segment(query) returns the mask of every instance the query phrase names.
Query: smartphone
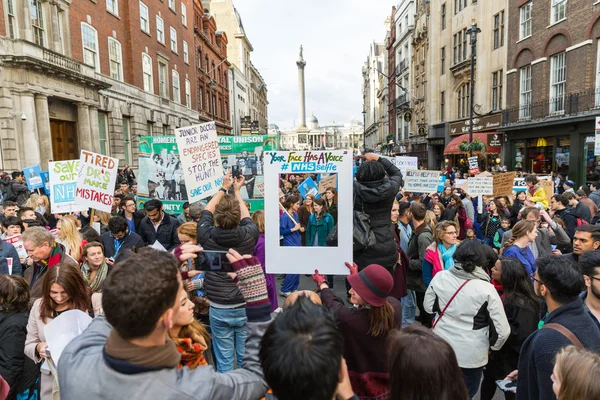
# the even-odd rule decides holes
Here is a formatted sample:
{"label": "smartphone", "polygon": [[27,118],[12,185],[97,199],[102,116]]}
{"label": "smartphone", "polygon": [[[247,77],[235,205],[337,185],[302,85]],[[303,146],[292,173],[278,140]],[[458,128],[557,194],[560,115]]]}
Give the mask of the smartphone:
{"label": "smartphone", "polygon": [[232,165],[231,169],[232,173],[232,177],[236,178],[240,178],[241,176],[241,171],[239,166],[237,165]]}
{"label": "smartphone", "polygon": [[49,349],[47,347],[45,350],[45,354],[49,357],[51,356],[51,353]]}
{"label": "smartphone", "polygon": [[515,392],[517,388],[517,381],[509,380],[498,380],[497,379],[496,384],[502,391],[507,392]]}
{"label": "smartphone", "polygon": [[204,250],[203,252],[199,253],[197,259],[196,257],[195,269],[203,271],[219,271],[232,272],[233,270],[231,264],[227,258],[228,251],[212,251]]}

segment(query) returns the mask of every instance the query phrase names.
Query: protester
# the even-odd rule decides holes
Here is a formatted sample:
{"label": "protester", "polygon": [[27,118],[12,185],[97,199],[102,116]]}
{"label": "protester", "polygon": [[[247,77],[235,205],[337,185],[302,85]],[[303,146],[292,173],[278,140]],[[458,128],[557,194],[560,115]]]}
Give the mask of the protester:
{"label": "protester", "polygon": [[125,218],[127,221],[130,232],[139,233],[139,228],[141,223],[145,216],[143,211],[136,210],[136,205],[134,197],[125,197],[121,203],[121,211],[119,215]]}
{"label": "protester", "polygon": [[[35,203],[33,203],[30,207],[34,208],[35,212],[41,215],[41,216],[47,223],[50,229],[56,229],[57,219],[53,214],[52,215],[50,201],[46,195],[36,195],[35,199]],[[34,198],[33,194],[30,198],[30,200]]]}
{"label": "protester", "polygon": [[26,263],[29,267],[25,272],[24,276],[30,287],[30,305],[44,294],[42,290],[42,279],[46,273],[59,264],[66,264],[79,267],[78,263],[67,253],[64,246],[56,242],[52,233],[41,227],[32,227],[23,232],[23,240],[24,246],[28,254],[28,259]]}
{"label": "protester", "polygon": [[19,205],[24,205],[29,197],[29,191],[25,179],[24,175],[22,171],[13,171],[11,175],[12,179],[9,184],[10,189],[6,197],[5,201],[10,201],[15,202]]}
{"label": "protester", "polygon": [[[177,369],[181,358],[173,342],[166,340],[168,332],[181,305],[178,293],[182,285],[179,279],[178,262],[171,254],[147,248],[143,248],[120,259],[105,283],[103,294],[103,307],[106,318],[102,316],[95,318],[87,329],[70,343],[62,353],[58,368],[62,400],[78,400],[88,398],[139,398],[142,392],[151,397],[164,400],[179,400],[183,398],[243,400],[260,398],[267,390],[258,358],[259,342],[270,321],[266,287],[258,261],[254,258],[246,259],[233,250],[227,256],[238,276],[238,285],[247,302],[248,330],[247,351],[241,368],[223,375],[214,372],[211,367],[191,369],[187,368]],[[180,260],[184,260],[195,257],[200,248],[191,246],[182,253]],[[130,303],[123,301],[124,293],[131,299]],[[89,379],[90,370],[95,372],[95,379]],[[256,275],[256,280],[247,279]]]}
{"label": "protester", "polygon": [[[303,228],[307,228],[310,216],[314,213],[314,204],[315,196],[311,194],[307,194],[302,205],[298,210],[298,215],[299,219],[298,221]],[[302,245],[305,246],[307,245],[305,236],[305,232],[301,232],[302,240]]]}
{"label": "protester", "polygon": [[77,228],[75,217],[65,216],[57,222],[57,241],[64,246],[67,253],[80,264],[83,262],[82,252],[83,248],[87,243],[87,241],[83,240]]}
{"label": "protester", "polygon": [[393,330],[401,327],[402,321],[402,311],[400,303],[397,299],[388,296],[394,285],[393,279],[389,272],[381,266],[375,264],[367,266],[359,273],[357,264],[351,265],[346,263],[350,270],[348,281],[350,285],[351,303],[355,306],[351,308],[344,305],[329,287],[325,277],[316,270],[313,279],[321,291],[323,306],[334,313],[344,340],[344,357],[347,363],[353,390],[359,398],[373,398],[385,396],[389,389],[389,375],[386,354],[388,336]]}
{"label": "protester", "polygon": [[[300,206],[299,197],[293,196],[288,196],[282,206],[285,212],[280,217],[279,232],[283,239],[283,247],[288,246],[297,247],[302,245],[301,238],[301,232],[305,230],[298,222],[299,218],[297,212]],[[281,296],[286,297],[294,291],[298,289],[299,283],[299,274],[286,274],[286,275],[279,292]]]}
{"label": "protester", "polygon": [[[243,202],[240,191],[245,181],[244,177],[236,178],[234,183],[231,179],[230,172],[223,177],[222,187],[210,201],[203,212],[197,231],[198,243],[205,250],[227,251],[233,249],[244,255],[251,255],[259,237],[259,232]],[[243,295],[236,284],[226,271],[206,271],[204,282],[207,297],[210,302],[210,324],[213,336],[214,353],[218,372],[232,371],[235,357],[239,368],[242,364],[245,350],[244,344],[247,336],[247,317],[246,302]],[[226,194],[233,186],[234,196]]]}
{"label": "protester", "polygon": [[[42,289],[42,297],[34,302],[27,325],[27,337],[25,343],[25,354],[36,363],[52,358],[46,342],[45,327],[51,320],[68,310],[78,309],[87,313],[91,303],[87,285],[78,267],[67,264],[58,264],[47,272],[43,278]],[[52,368],[49,370],[41,368],[40,400],[53,400],[53,393],[58,390]]]}
{"label": "protester", "polygon": [[[401,249],[405,252],[408,250],[408,244],[410,240],[412,233],[412,225],[411,227],[412,216],[410,212],[410,203],[406,202],[402,202],[398,204],[398,215],[396,224],[398,228]],[[395,204],[398,202],[394,202]]]}
{"label": "protester", "polygon": [[187,222],[191,222],[192,220],[189,215],[189,211],[190,205],[188,201],[184,202],[182,207],[183,211],[177,218],[177,222],[178,221],[180,225]]}
{"label": "protester", "polygon": [[600,381],[597,379],[600,374],[600,357],[597,353],[571,345],[560,350],[556,356],[556,360],[551,378],[553,383],[553,391],[558,400],[567,400],[596,399],[600,398]]}
{"label": "protester", "polygon": [[473,398],[479,389],[484,366],[488,363],[489,350],[500,350],[510,334],[510,327],[499,296],[490,281],[490,277],[481,267],[486,261],[483,245],[476,241],[467,241],[458,246],[454,254],[455,264],[450,269],[440,272],[433,278],[425,295],[424,305],[426,312],[439,314],[433,325],[433,332],[447,341],[455,351],[470,398]]}
{"label": "protester", "polygon": [[467,217],[465,209],[461,201],[460,197],[456,195],[453,195],[449,198],[447,207],[442,214],[439,221],[452,221],[457,223],[457,229],[458,239],[460,240],[464,239],[466,235]]}
{"label": "protester", "polygon": [[586,310],[591,318],[600,329],[600,285],[596,282],[600,280],[600,252],[594,251],[583,253],[579,259],[578,266],[584,279],[586,289],[580,296],[583,302],[584,309]]}
{"label": "protester", "polygon": [[532,174],[525,177],[525,183],[527,187],[527,198],[524,202],[525,206],[538,206],[544,209],[548,209],[549,206],[545,188],[539,181],[536,175]]}
{"label": "protester", "polygon": [[80,229],[79,232],[84,240],[86,240],[88,243],[93,242],[101,242],[101,237],[99,233],[92,227],[88,225]]}
{"label": "protester", "polygon": [[576,210],[571,210],[567,209],[568,201],[565,195],[559,195],[561,194],[552,196],[550,201],[550,205],[552,212],[555,217],[559,217],[564,222],[565,226],[565,231],[569,237],[573,237],[575,230],[578,226],[582,225],[581,220],[583,220],[583,216],[579,214]]}
{"label": "protester", "polygon": [[576,185],[576,183],[574,181],[570,180],[566,180],[563,185],[564,192],[563,193],[563,194],[570,193],[574,193],[574,188]]}
{"label": "protester", "polygon": [[24,279],[19,276],[0,275],[0,375],[11,388],[5,398],[11,400],[17,398],[17,394],[24,393],[24,397],[35,389],[35,383],[37,379],[38,369],[33,361],[24,354],[27,330],[29,295],[29,287]]}
{"label": "protester", "polygon": [[179,225],[175,218],[165,213],[162,209],[163,203],[157,199],[151,199],[143,205],[147,215],[142,220],[139,227],[139,234],[148,246],[152,246],[157,241],[168,251],[172,251],[176,246],[180,244],[177,235],[177,228]]}
{"label": "protester", "polygon": [[[404,223],[398,221],[398,215],[399,203],[395,201],[393,202],[391,216],[391,221],[394,227],[394,239],[397,245],[396,256],[397,261],[393,271],[394,286],[389,296],[399,299],[404,298],[408,296],[407,285],[407,273],[409,262],[409,260],[401,245],[401,230],[400,225]],[[414,309],[414,300],[411,296],[410,300],[412,309]],[[410,224],[407,224],[410,229],[412,235],[412,228]],[[408,248],[408,239],[405,247]],[[404,212],[405,215],[410,213]]]}
{"label": "protester", "polygon": [[[598,208],[594,202],[590,199],[588,197],[589,191],[584,185],[585,190],[581,189],[576,192],[576,197],[579,202],[587,207],[588,207],[591,216],[594,217],[598,212]],[[587,222],[591,223],[591,220]]]}
{"label": "protester", "polygon": [[325,192],[324,196],[326,211],[332,216],[334,220],[334,224],[337,224],[338,220],[338,206],[337,208],[338,200],[338,196],[337,191],[335,187],[328,187]]}
{"label": "protester", "polygon": [[595,181],[590,183],[590,192],[589,199],[593,201],[600,210],[600,182]]}
{"label": "protester", "polygon": [[84,260],[83,264],[81,266],[82,275],[90,289],[90,293],[102,293],[102,286],[108,274],[112,271],[113,265],[108,263],[104,255],[104,249],[102,244],[98,242],[91,242],[84,245],[82,256]]}
{"label": "protester", "polygon": [[95,210],[94,214],[93,219],[90,223],[98,223],[98,224],[100,228],[100,235],[102,235],[109,231],[108,226],[109,222],[113,215],[111,213]]}
{"label": "protester", "polygon": [[423,400],[443,399],[452,400],[468,400],[468,394],[454,350],[446,341],[425,328],[417,326],[413,326],[394,331],[389,336],[389,356],[390,390],[389,400],[402,400],[406,399]]}
{"label": "protester", "polygon": [[107,261],[112,264],[119,252],[134,248],[140,248],[146,246],[145,241],[136,233],[129,230],[129,224],[125,217],[119,216],[113,216],[108,223],[108,232],[105,232],[101,237],[101,242],[104,249],[104,256],[112,260]]}
{"label": "protester", "polygon": [[509,231],[511,228],[511,219],[507,216],[503,216],[501,219],[501,224],[496,233],[494,237],[492,245],[495,251],[498,252],[502,249],[502,240],[504,236],[505,232]]}
{"label": "protester", "polygon": [[206,204],[201,202],[197,202],[190,205],[190,212],[189,210],[190,217],[193,222],[199,223],[201,217],[204,210],[206,206]]}
{"label": "protester", "polygon": [[4,212],[0,215],[2,222],[5,218],[12,217],[17,217],[18,205],[16,202],[10,201],[5,201],[2,206],[2,212]]}
{"label": "protester", "polygon": [[531,277],[535,271],[535,259],[531,250],[528,246],[530,243],[534,243],[537,236],[536,224],[533,221],[523,220],[517,223],[512,230],[511,238],[505,242],[504,246],[501,253],[504,257],[513,257],[518,259],[523,264],[528,273]]}
{"label": "protester", "polygon": [[[495,264],[492,270],[493,282],[501,286],[503,293],[501,297],[511,330],[510,335],[500,350],[491,352],[488,363],[484,371],[484,377],[481,387],[481,400],[492,400],[496,392],[496,380],[501,380],[511,372],[517,368],[521,346],[528,336],[538,328],[540,308],[540,302],[535,294],[531,280],[523,265],[518,259],[510,257],[501,257]],[[510,400],[516,396],[510,392],[505,392],[505,399]]]}
{"label": "protester", "polygon": [[445,209],[445,208],[442,203],[438,203],[434,205],[432,209],[436,217],[436,221],[440,221],[442,215]]}
{"label": "protester", "polygon": [[511,225],[515,225],[522,210],[525,206],[524,202],[527,198],[527,193],[528,192],[524,191],[517,192],[512,205],[510,208],[510,213]]}
{"label": "protester", "polygon": [[[11,243],[5,242],[0,240],[0,275],[23,275],[23,267],[21,263],[21,259],[15,247]],[[10,268],[8,267],[10,262]]]}
{"label": "protester", "polygon": [[259,237],[252,254],[254,256],[260,261],[264,273],[267,286],[268,297],[271,304],[271,312],[274,312],[278,307],[277,287],[274,275],[266,273],[265,250],[265,233],[264,210],[257,210],[252,215],[252,219],[259,231]]}
{"label": "protester", "polygon": [[441,194],[440,201],[444,206],[444,207],[448,207],[451,198],[453,194],[451,186],[445,186],[444,189]]}
{"label": "protester", "polygon": [[498,200],[493,199],[489,201],[489,206],[480,213],[478,215],[477,219],[480,225],[484,243],[487,245],[492,245],[494,237],[501,224],[501,218],[506,216],[502,206]]}
{"label": "protester", "polygon": [[[559,256],[547,256],[539,258],[536,262],[537,269],[534,276],[534,288],[536,295],[544,300],[547,307],[547,314],[543,321],[543,329],[536,330],[527,338],[522,347],[518,365],[517,394],[517,399],[553,399],[552,382],[550,378],[553,368],[554,359],[559,350],[568,345],[580,342],[582,346],[596,352],[600,352],[600,331],[583,307],[583,302],[579,296],[581,289],[584,285],[584,280],[576,265],[567,258]],[[515,378],[515,374],[511,373],[508,378]]]}
{"label": "protester", "polygon": [[442,270],[447,270],[454,265],[454,261],[453,257],[457,247],[458,239],[457,241],[458,227],[454,221],[442,221],[436,225],[434,233],[434,240],[427,248],[422,266],[424,285],[428,287],[433,277]]}

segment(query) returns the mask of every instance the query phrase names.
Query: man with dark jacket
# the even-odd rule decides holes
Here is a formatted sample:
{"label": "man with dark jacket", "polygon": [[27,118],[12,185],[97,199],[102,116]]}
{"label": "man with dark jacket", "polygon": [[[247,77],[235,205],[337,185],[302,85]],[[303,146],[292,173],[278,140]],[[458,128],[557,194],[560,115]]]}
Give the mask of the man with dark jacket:
{"label": "man with dark jacket", "polygon": [[591,211],[588,206],[579,201],[575,193],[568,192],[564,194],[567,199],[569,206],[569,211],[574,212],[578,215],[582,215],[580,218],[589,224],[591,221],[592,216]]}
{"label": "man with dark jacket", "polygon": [[137,233],[139,232],[139,227],[141,223],[145,216],[144,212],[140,210],[136,210],[136,205],[135,201],[133,197],[125,197],[121,202],[120,206],[122,211],[118,214],[125,218],[127,222],[129,227],[129,231]]}
{"label": "man with dark jacket", "polygon": [[578,225],[577,218],[583,219],[584,216],[580,214],[574,209],[568,209],[568,201],[564,194],[563,195],[557,194],[552,197],[550,201],[550,207],[553,212],[554,210],[554,215],[560,217],[565,224],[565,230],[567,234],[570,238],[573,238],[575,229]]}
{"label": "man with dark jacket", "polygon": [[593,201],[600,210],[600,182],[593,182],[591,183],[590,184],[590,189],[591,193],[588,195],[589,199]]}
{"label": "man with dark jacket", "polygon": [[29,197],[29,191],[22,171],[15,171],[11,173],[12,179],[10,182],[11,189],[15,197],[7,199],[16,202],[20,205],[23,205]]}
{"label": "man with dark jacket", "polygon": [[523,344],[519,358],[517,388],[517,400],[538,400],[554,399],[551,376],[553,371],[555,357],[558,351],[566,346],[580,342],[582,346],[596,352],[600,352],[600,331],[583,307],[583,303],[579,295],[584,284],[584,280],[576,264],[561,256],[548,256],[537,259],[536,263],[537,269],[534,275],[534,288],[536,295],[544,300],[547,307],[548,312],[543,322],[543,327],[532,333]]}
{"label": "man with dark jacket", "polygon": [[[233,185],[229,173],[223,177],[222,188],[212,198],[206,207],[198,224],[197,233],[198,244],[206,251],[212,250],[223,251],[233,249],[244,255],[251,254],[259,238],[259,230],[250,217],[249,211],[245,206],[240,193],[245,181],[243,177],[237,178],[234,184],[234,196],[226,194]],[[227,372],[233,370],[234,360],[236,354],[238,365],[242,360],[245,352],[244,343],[246,339],[246,303],[239,289],[226,271],[207,271],[205,277],[204,284],[210,305],[210,324],[213,335],[214,352],[217,360],[217,372]]]}
{"label": "man with dark jacket", "polygon": [[134,232],[129,231],[127,220],[123,217],[119,216],[115,216],[110,219],[108,225],[108,232],[105,232],[101,237],[101,243],[104,248],[104,253],[105,257],[114,259],[121,252],[134,247],[139,249],[146,246],[146,244],[140,236]]}
{"label": "man with dark jacket", "polygon": [[177,229],[179,224],[175,218],[165,213],[162,209],[162,202],[157,199],[151,199],[143,205],[147,215],[142,220],[139,227],[139,234],[147,245],[152,246],[157,240],[167,251],[172,251],[176,246],[180,244],[177,233]]}

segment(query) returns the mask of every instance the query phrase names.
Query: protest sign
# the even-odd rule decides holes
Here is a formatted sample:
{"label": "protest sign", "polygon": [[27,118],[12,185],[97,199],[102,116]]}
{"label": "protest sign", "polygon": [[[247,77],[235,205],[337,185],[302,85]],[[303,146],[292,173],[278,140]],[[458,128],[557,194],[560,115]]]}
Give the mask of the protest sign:
{"label": "protest sign", "polygon": [[41,169],[40,165],[35,165],[33,166],[25,167],[23,171],[29,191],[39,189],[44,187],[42,178],[41,173]]}
{"label": "protest sign", "polygon": [[54,213],[69,213],[79,211],[88,210],[87,206],[76,204],[75,200],[76,188],[80,170],[80,160],[65,160],[63,161],[49,162],[49,199],[51,203],[51,211]]}
{"label": "protest sign", "polygon": [[178,215],[183,213],[183,204],[188,200],[187,192],[175,137],[171,136],[145,136],[140,138],[139,153],[139,162],[137,206],[140,210],[146,201],[156,198],[163,202],[163,210],[168,213]]}
{"label": "protest sign", "polygon": [[213,195],[220,189],[224,175],[221,160],[215,122],[209,122],[207,123],[175,129],[175,135],[180,157],[189,202],[193,203]]}
{"label": "protest sign", "polygon": [[12,244],[15,248],[16,249],[20,259],[23,259],[27,257],[27,252],[24,247],[21,234],[11,236],[4,239],[4,242]]}
{"label": "protest sign", "polygon": [[327,177],[323,178],[319,181],[319,185],[318,194],[322,194],[326,192],[327,188],[332,187],[336,188],[337,184],[337,174],[334,174]]}
{"label": "protest sign", "polygon": [[468,158],[469,168],[472,169],[476,169],[479,167],[478,164],[478,158],[477,156],[473,156]]}
{"label": "protest sign", "polygon": [[311,194],[315,197],[318,193],[318,187],[317,185],[312,178],[309,177],[306,179],[298,185],[298,190],[304,199],[309,194]]}
{"label": "protest sign", "polygon": [[50,171],[42,171],[41,174],[42,179],[44,186],[45,193],[49,196],[50,194],[49,172]]}
{"label": "protest sign", "polygon": [[439,178],[438,182],[437,191],[441,193],[442,192],[444,191],[446,185],[447,177],[444,175],[440,175]]}
{"label": "protest sign", "polygon": [[513,183],[516,176],[516,172],[510,172],[506,173],[498,174],[493,176],[493,189],[494,187],[493,196],[511,196],[513,189]]}
{"label": "protest sign", "polygon": [[547,200],[548,200],[548,204],[550,204],[551,199],[554,195],[554,183],[551,178],[546,180],[541,180],[540,179],[539,184],[545,188]]}
{"label": "protest sign", "polygon": [[468,192],[468,183],[467,179],[456,179],[455,182],[455,187],[461,189],[466,192]]}
{"label": "protest sign", "polygon": [[[352,153],[348,151],[308,151],[298,152],[276,151],[264,151],[264,171],[266,263],[267,273],[290,273],[309,274],[314,273],[315,265],[308,260],[319,260],[318,268],[321,273],[330,274],[347,275],[348,271],[343,262],[352,259],[353,201],[351,174],[352,170]],[[280,247],[280,218],[290,219],[284,212],[280,217],[279,195],[281,174],[321,174],[338,174],[338,188],[337,220],[333,221],[338,227],[338,245],[329,247],[325,246],[295,246]]]}
{"label": "protest sign", "polygon": [[115,187],[116,177],[118,173],[118,159],[106,156],[85,150],[81,150],[80,168],[75,195],[75,201],[77,205],[110,213],[112,209],[113,197]]}
{"label": "protest sign", "polygon": [[433,193],[438,191],[438,185],[440,181],[440,174],[438,171],[416,170],[409,170],[406,171],[404,182],[404,189],[409,192],[428,193]]}
{"label": "protest sign", "polygon": [[264,184],[263,165],[264,151],[279,149],[278,137],[273,135],[250,135],[246,136],[218,136],[224,174],[234,165],[238,165],[245,178],[245,184],[241,191],[242,198],[250,203],[251,212],[264,209],[264,192],[263,188]]}
{"label": "protest sign", "polygon": [[405,176],[407,170],[410,169],[418,169],[418,158],[416,157],[402,156],[396,156],[395,158],[395,162],[394,162],[397,168],[401,170],[401,171]]}
{"label": "protest sign", "polygon": [[493,181],[493,177],[474,177],[472,178],[468,178],[468,193],[473,196],[482,195],[492,195],[494,190]]}

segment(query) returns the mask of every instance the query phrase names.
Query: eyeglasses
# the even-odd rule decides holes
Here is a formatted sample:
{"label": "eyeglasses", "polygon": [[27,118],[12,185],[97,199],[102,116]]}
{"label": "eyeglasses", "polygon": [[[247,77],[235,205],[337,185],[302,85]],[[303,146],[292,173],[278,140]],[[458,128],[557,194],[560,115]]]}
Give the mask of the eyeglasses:
{"label": "eyeglasses", "polygon": [[594,276],[590,276],[588,277],[592,280],[596,280],[600,281],[600,278]]}
{"label": "eyeglasses", "polygon": [[445,234],[450,235],[456,235],[459,233],[455,231],[451,231],[453,232],[445,232]]}
{"label": "eyeglasses", "polygon": [[532,275],[533,276],[531,276],[534,281],[538,282],[538,284],[545,284],[540,280],[536,278],[536,277]]}

